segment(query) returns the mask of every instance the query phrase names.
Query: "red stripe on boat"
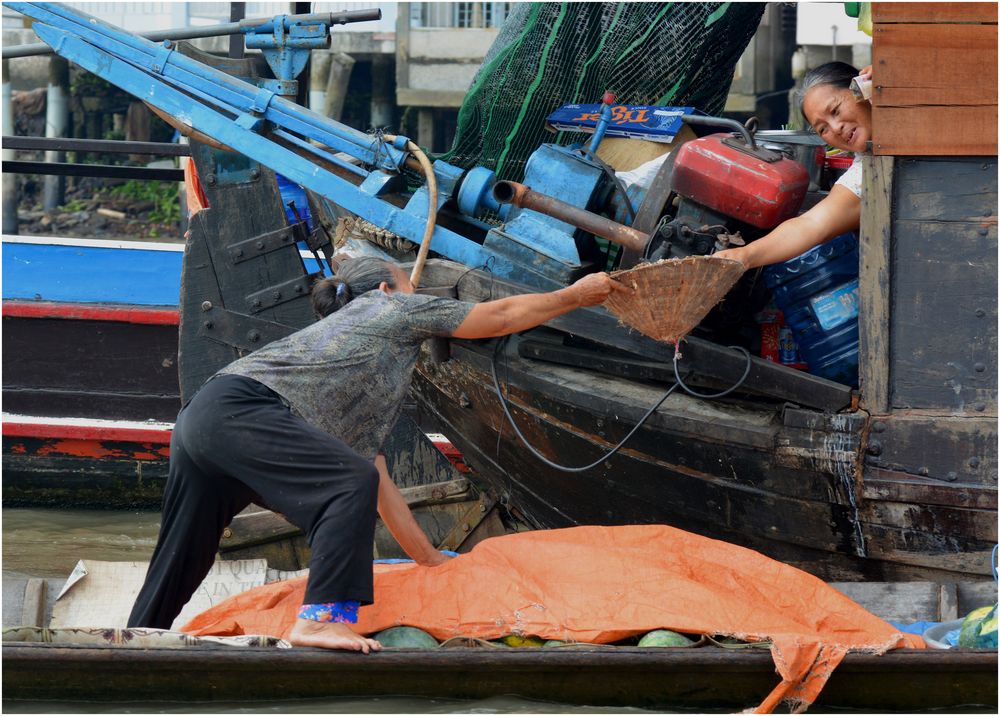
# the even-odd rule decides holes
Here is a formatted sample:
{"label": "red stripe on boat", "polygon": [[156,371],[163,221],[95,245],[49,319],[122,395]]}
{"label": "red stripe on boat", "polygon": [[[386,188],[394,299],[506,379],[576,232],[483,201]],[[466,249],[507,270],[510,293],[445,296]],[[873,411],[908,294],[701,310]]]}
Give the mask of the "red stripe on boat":
{"label": "red stripe on boat", "polygon": [[7,437],[27,437],[45,439],[65,439],[149,443],[169,445],[171,430],[155,428],[137,428],[114,426],[44,424],[17,422],[3,422],[2,434]]}
{"label": "red stripe on boat", "polygon": [[179,311],[174,308],[165,308],[130,306],[113,306],[47,302],[13,301],[3,301],[2,312],[3,317],[32,318],[49,318],[83,320],[110,321],[152,325],[179,325]]}

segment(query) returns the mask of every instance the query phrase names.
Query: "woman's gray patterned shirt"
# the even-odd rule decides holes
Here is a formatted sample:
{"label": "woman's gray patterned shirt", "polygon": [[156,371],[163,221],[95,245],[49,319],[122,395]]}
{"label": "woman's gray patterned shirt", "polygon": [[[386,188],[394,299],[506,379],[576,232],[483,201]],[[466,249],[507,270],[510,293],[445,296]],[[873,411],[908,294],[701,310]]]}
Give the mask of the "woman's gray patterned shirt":
{"label": "woman's gray patterned shirt", "polygon": [[388,294],[374,289],[358,297],[339,310],[311,325],[233,362],[217,373],[241,375],[260,382],[283,397],[296,415],[342,440],[363,456],[373,459],[398,419],[422,342],[431,336],[451,336],[475,304],[426,295],[398,293]]}

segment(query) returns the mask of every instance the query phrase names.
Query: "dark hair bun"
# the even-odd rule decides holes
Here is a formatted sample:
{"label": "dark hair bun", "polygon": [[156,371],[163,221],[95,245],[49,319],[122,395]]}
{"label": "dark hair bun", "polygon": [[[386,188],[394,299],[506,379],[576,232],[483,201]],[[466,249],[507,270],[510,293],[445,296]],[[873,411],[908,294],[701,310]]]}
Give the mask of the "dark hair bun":
{"label": "dark hair bun", "polygon": [[347,282],[335,276],[322,279],[315,283],[311,292],[311,300],[313,308],[318,317],[322,318],[342,308],[354,298],[353,292]]}

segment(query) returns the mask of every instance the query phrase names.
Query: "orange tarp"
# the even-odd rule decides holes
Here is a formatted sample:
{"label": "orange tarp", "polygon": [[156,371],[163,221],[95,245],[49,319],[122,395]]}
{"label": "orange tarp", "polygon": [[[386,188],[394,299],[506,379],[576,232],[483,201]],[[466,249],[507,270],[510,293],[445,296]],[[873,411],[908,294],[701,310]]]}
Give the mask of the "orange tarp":
{"label": "orange tarp", "polygon": [[[357,631],[368,634],[402,624],[423,628],[441,641],[458,635],[492,639],[510,634],[531,635],[557,640],[608,643],[662,628],[693,634],[727,635],[748,640],[768,640],[781,681],[756,710],[768,714],[783,700],[800,709],[812,703],[846,652],[882,653],[896,647],[923,647],[922,639],[901,633],[815,577],[747,549],[661,525],[646,526],[587,527],[519,533],[486,540],[469,552],[433,569],[412,564],[376,565],[375,604],[360,609]],[[267,585],[238,595],[194,618],[183,630],[196,635],[264,634],[287,637],[304,594],[305,578]]]}

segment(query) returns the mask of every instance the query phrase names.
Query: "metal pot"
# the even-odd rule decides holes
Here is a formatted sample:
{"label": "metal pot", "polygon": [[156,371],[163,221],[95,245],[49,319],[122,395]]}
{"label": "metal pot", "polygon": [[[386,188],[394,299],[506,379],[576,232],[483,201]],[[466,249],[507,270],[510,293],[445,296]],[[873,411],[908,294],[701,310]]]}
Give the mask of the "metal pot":
{"label": "metal pot", "polygon": [[805,131],[779,130],[763,130],[754,134],[757,143],[765,148],[781,152],[789,158],[802,164],[807,170],[810,180],[809,190],[818,190],[825,154],[825,143],[816,133]]}

